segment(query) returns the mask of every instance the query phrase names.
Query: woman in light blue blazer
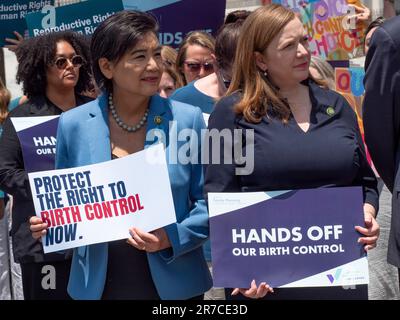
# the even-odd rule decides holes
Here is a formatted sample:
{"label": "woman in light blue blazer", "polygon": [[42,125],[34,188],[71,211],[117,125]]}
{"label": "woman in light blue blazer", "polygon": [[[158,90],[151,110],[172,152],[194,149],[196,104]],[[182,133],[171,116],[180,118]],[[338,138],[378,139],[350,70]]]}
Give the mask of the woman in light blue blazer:
{"label": "woman in light blue blazer", "polygon": [[[124,11],[111,16],[98,27],[92,38],[91,50],[96,81],[104,93],[98,99],[62,115],[60,119],[57,140],[56,168],[69,168],[97,163],[125,156],[141,150],[152,144],[159,142],[157,137],[165,137],[164,141],[177,222],[149,233],[133,228],[129,229],[131,237],[127,240],[116,241],[76,248],[74,252],[68,291],[73,299],[201,299],[204,292],[211,288],[212,282],[201,248],[208,236],[208,216],[203,194],[203,175],[200,160],[200,132],[205,126],[200,109],[156,96],[162,72],[162,60],[157,35],[158,24],[150,14],[134,11]],[[188,163],[180,163],[177,153],[183,145],[188,144],[188,139],[196,160]],[[31,228],[34,237],[38,238],[46,233],[46,226],[37,216],[31,219]],[[180,143],[174,135],[189,128],[192,135]],[[178,158],[178,163],[172,163],[174,158]],[[153,201],[157,201],[156,193]]]}

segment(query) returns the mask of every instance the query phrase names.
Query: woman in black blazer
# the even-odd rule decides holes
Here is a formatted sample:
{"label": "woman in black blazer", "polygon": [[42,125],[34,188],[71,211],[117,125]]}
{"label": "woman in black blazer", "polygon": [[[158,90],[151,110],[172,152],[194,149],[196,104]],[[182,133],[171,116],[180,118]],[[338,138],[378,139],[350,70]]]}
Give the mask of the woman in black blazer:
{"label": "woman in black blazer", "polygon": [[[29,117],[58,115],[67,110],[90,101],[91,99],[79,94],[90,89],[91,71],[88,46],[85,39],[80,35],[70,32],[61,32],[38,37],[27,40],[18,46],[16,53],[19,64],[17,74],[17,80],[23,84],[24,94],[28,96],[28,101],[10,112],[3,126],[3,132],[0,142],[0,188],[14,197],[12,216],[13,221],[11,233],[14,255],[16,262],[21,264],[22,277],[24,296],[26,300],[39,299],[69,299],[66,288],[69,273],[71,254],[67,252],[63,254],[50,254],[44,255],[41,243],[32,238],[29,226],[29,217],[35,215],[33,202],[29,185],[28,175],[25,170],[21,147],[17,134],[11,122],[11,117]],[[55,280],[56,288],[45,290],[42,286],[42,278],[49,273],[48,269],[55,271]],[[55,269],[43,268],[48,265]]]}

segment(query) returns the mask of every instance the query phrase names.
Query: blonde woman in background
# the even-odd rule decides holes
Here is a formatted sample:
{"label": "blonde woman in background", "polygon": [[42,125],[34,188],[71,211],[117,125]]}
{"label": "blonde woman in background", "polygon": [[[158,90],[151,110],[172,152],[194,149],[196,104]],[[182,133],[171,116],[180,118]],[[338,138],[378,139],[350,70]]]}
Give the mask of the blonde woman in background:
{"label": "blonde woman in background", "polygon": [[165,64],[171,67],[175,67],[177,59],[177,51],[173,48],[169,46],[165,45],[163,45],[161,49],[161,57],[164,63]]}
{"label": "blonde woman in background", "polygon": [[176,68],[183,75],[185,85],[193,81],[204,77],[214,72],[214,66],[215,60],[213,56],[215,52],[215,40],[210,34],[200,31],[194,31],[186,35],[179,48],[176,63]]}
{"label": "blonde woman in background", "polygon": [[170,97],[175,91],[177,89],[183,86],[183,81],[179,74],[175,69],[174,67],[171,67],[167,65],[164,65],[164,69],[160,82],[158,92],[161,97],[166,98]]}
{"label": "blonde woman in background", "polygon": [[321,82],[328,88],[332,90],[335,90],[335,79],[334,70],[332,66],[325,60],[321,58],[316,56],[312,56],[311,58],[309,71],[313,78],[320,81]]}

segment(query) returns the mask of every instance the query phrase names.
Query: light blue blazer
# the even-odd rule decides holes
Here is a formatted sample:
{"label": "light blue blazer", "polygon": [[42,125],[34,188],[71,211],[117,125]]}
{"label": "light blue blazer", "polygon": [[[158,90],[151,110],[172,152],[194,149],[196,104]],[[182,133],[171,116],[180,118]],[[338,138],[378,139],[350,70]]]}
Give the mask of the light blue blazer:
{"label": "light blue blazer", "polygon": [[[203,175],[201,163],[195,164],[171,164],[169,150],[176,153],[182,145],[187,145],[187,140],[183,139],[176,144],[176,133],[183,129],[193,129],[200,141],[200,132],[205,126],[200,108],[155,96],[151,97],[147,126],[147,132],[153,129],[162,130],[158,133],[164,133],[168,168],[176,215],[177,223],[166,226],[165,229],[169,237],[172,247],[158,252],[147,254],[152,277],[158,293],[161,299],[187,299],[202,294],[212,286],[212,280],[202,252],[202,245],[206,240],[209,234],[207,209],[203,194]],[[62,114],[60,118],[57,136],[57,145],[56,168],[68,168],[87,165],[111,160],[110,135],[108,123],[108,99],[107,95],[102,95],[98,99]],[[107,243],[78,247],[74,252],[68,288],[68,292],[73,299],[100,299],[104,289],[107,269],[108,249]],[[145,148],[158,141],[145,141]],[[161,123],[157,124],[156,116],[161,117]],[[195,137],[189,139],[195,144]],[[200,159],[200,145],[197,153]],[[170,126],[170,121],[174,121]],[[133,276],[142,276],[138,274]]]}

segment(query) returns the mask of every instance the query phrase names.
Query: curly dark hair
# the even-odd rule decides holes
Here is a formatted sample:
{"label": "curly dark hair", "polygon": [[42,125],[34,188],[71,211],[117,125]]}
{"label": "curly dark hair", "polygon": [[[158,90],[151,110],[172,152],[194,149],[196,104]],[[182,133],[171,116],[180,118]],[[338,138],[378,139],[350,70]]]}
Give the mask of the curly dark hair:
{"label": "curly dark hair", "polygon": [[47,68],[54,60],[56,53],[57,43],[61,41],[66,41],[73,47],[76,53],[84,58],[85,62],[81,67],[79,71],[79,79],[75,89],[75,93],[81,93],[90,89],[91,76],[92,72],[88,39],[84,36],[74,32],[69,31],[52,33],[25,40],[18,47],[16,51],[16,56],[19,63],[16,78],[18,83],[22,82],[24,94],[30,98],[36,96],[45,95],[47,84],[46,72]]}

